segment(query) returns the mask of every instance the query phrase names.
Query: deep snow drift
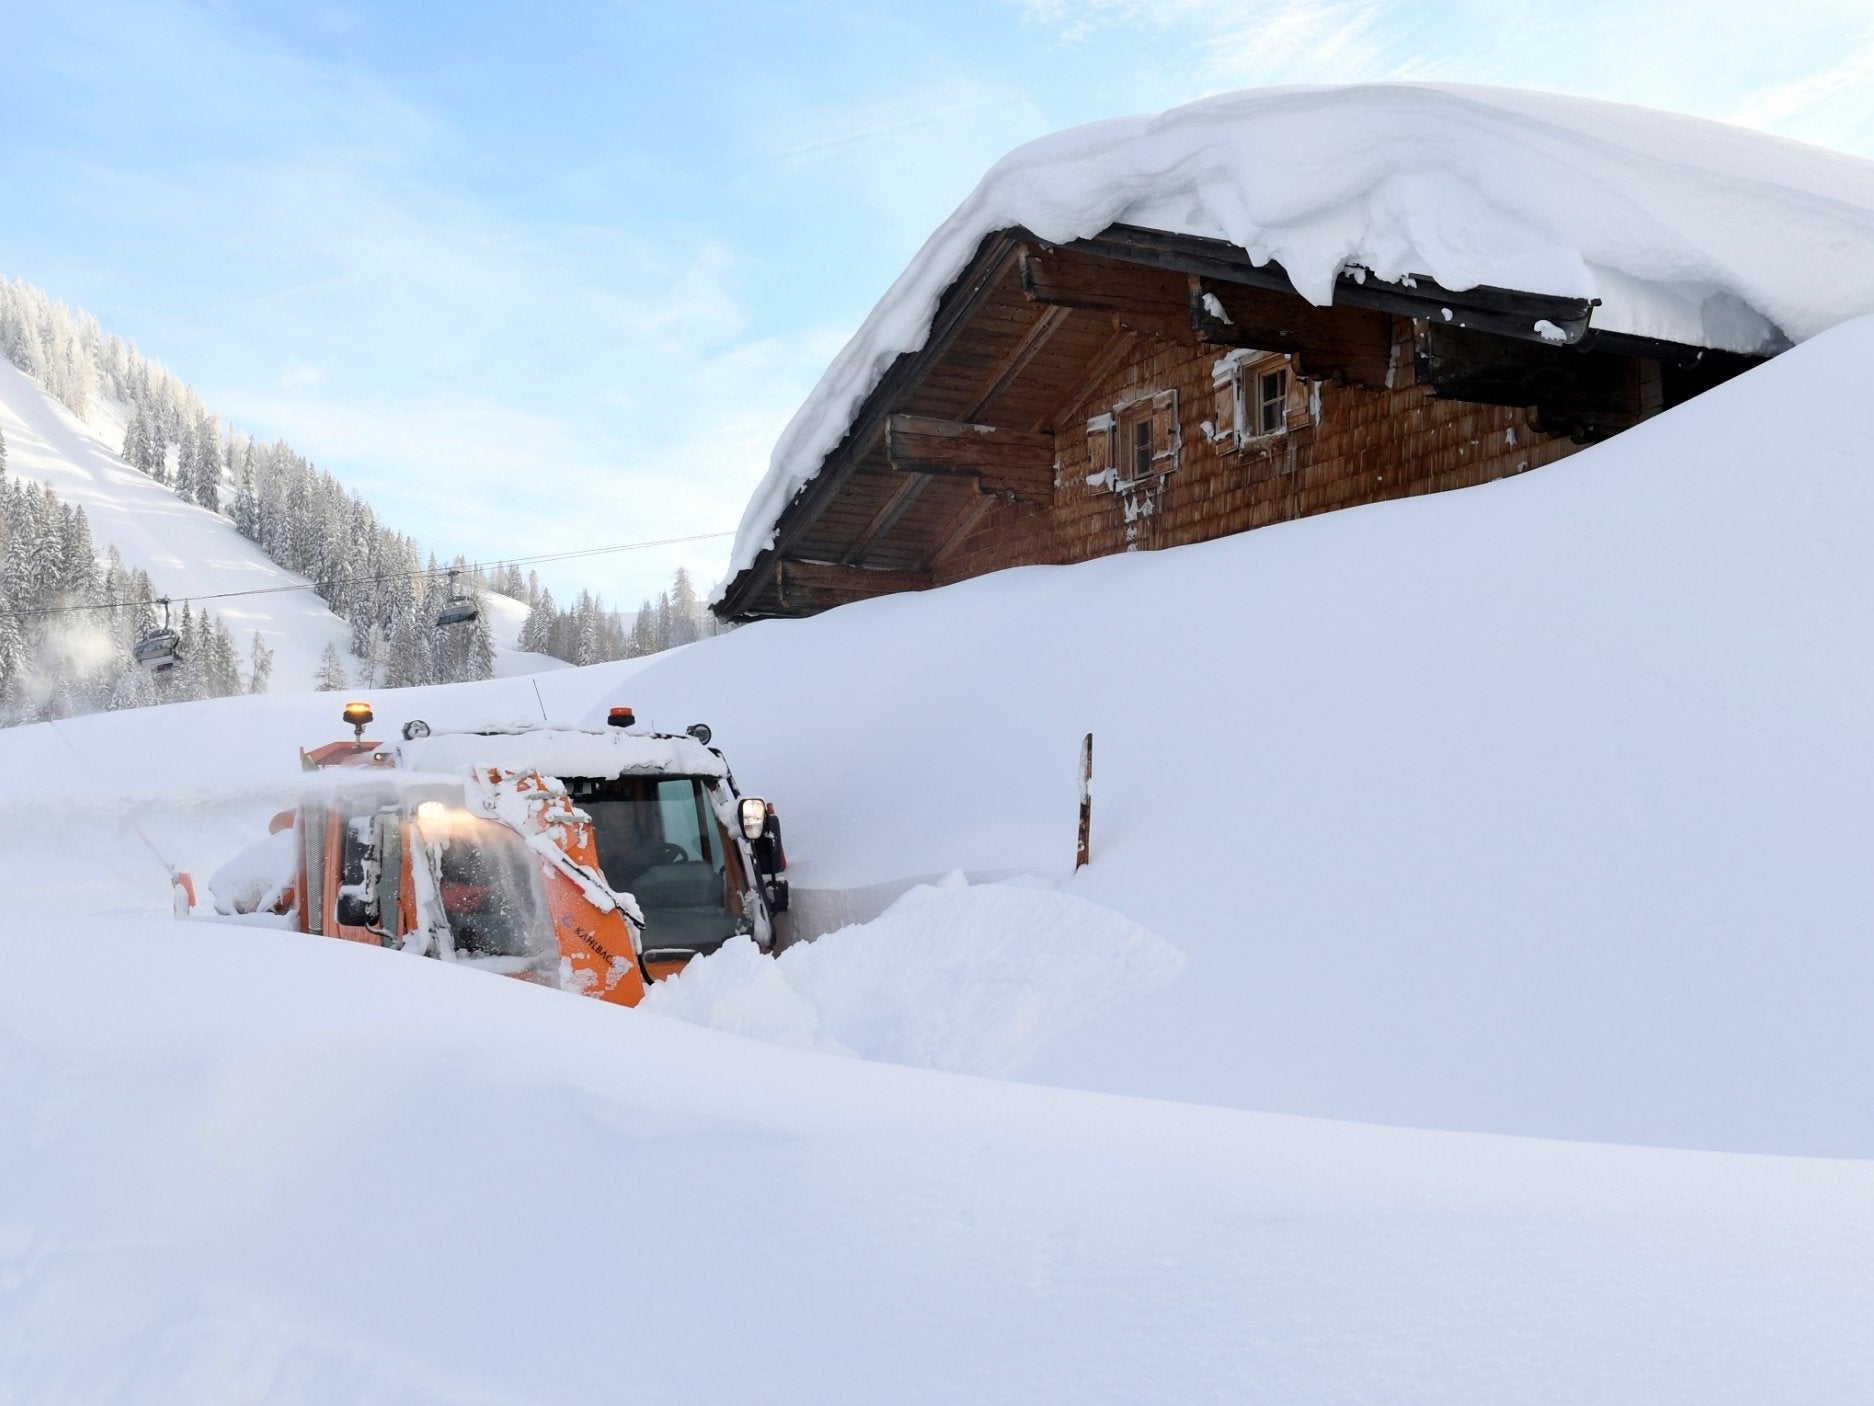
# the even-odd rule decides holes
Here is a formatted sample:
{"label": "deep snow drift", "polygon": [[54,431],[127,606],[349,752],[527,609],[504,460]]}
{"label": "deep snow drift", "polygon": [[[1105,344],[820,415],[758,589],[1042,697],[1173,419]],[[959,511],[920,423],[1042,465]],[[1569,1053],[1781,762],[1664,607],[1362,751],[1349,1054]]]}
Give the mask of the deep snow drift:
{"label": "deep snow drift", "polygon": [[1674,114],[1557,95],[1463,86],[1376,85],[1259,90],[1214,97],[1158,114],[1099,121],[1031,141],[1001,160],[927,242],[837,357],[777,442],[768,473],[746,507],[726,581],[751,565],[788,501],[815,475],[895,356],[922,347],[939,299],[991,231],[1020,227],[1060,243],[1126,223],[1230,241],[1259,261],[1278,260],[1303,295],[1325,306],[1342,269],[1359,266],[1388,281],[1425,275],[1456,291],[1484,284],[1598,300],[1593,327],[1742,352],[1773,352],[1853,316],[1874,313],[1874,163],[1752,131]]}
{"label": "deep snow drift", "polygon": [[1873,661],[1865,635],[1874,589],[1874,497],[1861,414],[1874,364],[1874,319],[1820,337],[1684,407],[1558,465],[1485,487],[1341,512],[1185,549],[1001,573],[936,592],[866,602],[802,622],[758,624],[643,671],[624,696],[657,719],[708,717],[736,750],[743,779],[782,804],[799,885],[847,888],[946,871],[1067,873],[1073,852],[1075,753],[1083,731],[1096,734],[1094,863],[1067,887],[1164,935],[1189,962],[1176,984],[1043,1049],[1031,1076],[1167,1097],[1411,1124],[1654,1143],[1827,1154],[1873,1155],[1874,952]]}
{"label": "deep snow drift", "polygon": [[[339,734],[332,695],[219,700],[0,731],[0,1399],[114,1401],[1105,1400],[1726,1401],[1854,1399],[1874,1371],[1874,1162],[1510,1139],[1505,1132],[1867,1159],[1874,1140],[1868,1101],[1874,664],[1863,637],[1874,581],[1874,501],[1857,412],[1874,358],[1874,320],[1856,321],[1612,443],[1502,484],[1327,515],[1193,548],[1006,574],[719,637],[649,661],[373,696],[383,737],[414,715],[441,727],[533,717],[594,724],[621,701],[658,726],[710,721],[744,788],[780,805],[803,913],[876,914],[916,880],[966,870],[866,926],[759,968],[731,948],[633,1012],[408,957],[248,925],[169,920],[166,863],[209,873],[302,786],[294,748]],[[1073,877],[1076,752],[1096,733],[1093,863]],[[886,1060],[1021,1071],[1069,1090],[905,1068]],[[1245,1108],[1420,1125],[1387,1129]]]}
{"label": "deep snow drift", "polygon": [[1853,1400],[1874,1368],[1866,1305],[1874,1283],[1874,1171],[1868,1165],[1581,1146],[1370,1128],[1070,1093],[780,1049],[411,957],[263,930],[138,918],[49,920],[6,934],[7,981],[0,983],[0,1396],[24,1403],[335,1403],[1268,1401],[1607,1402]]}

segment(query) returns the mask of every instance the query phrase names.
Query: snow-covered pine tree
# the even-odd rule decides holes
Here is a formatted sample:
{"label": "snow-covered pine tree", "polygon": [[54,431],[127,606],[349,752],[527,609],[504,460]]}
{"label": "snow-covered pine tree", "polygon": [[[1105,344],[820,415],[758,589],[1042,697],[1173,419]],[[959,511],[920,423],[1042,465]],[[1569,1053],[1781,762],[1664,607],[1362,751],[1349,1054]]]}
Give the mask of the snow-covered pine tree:
{"label": "snow-covered pine tree", "polygon": [[336,646],[328,642],[322,652],[315,680],[315,691],[340,691],[347,688],[348,683],[343,663]]}
{"label": "snow-covered pine tree", "polygon": [[245,692],[239,662],[238,653],[226,625],[218,619],[212,619],[205,610],[202,619],[211,621],[208,631],[211,663],[208,680],[209,697],[227,697]]}
{"label": "snow-covered pine tree", "polygon": [[259,629],[254,629],[250,644],[250,670],[247,691],[251,694],[262,694],[268,692],[274,660],[274,651],[266,645]]}
{"label": "snow-covered pine tree", "polygon": [[120,457],[129,465],[140,468],[144,453],[143,444],[146,432],[141,405],[133,405],[127,424]]}
{"label": "snow-covered pine tree", "polygon": [[192,501],[211,511],[218,512],[220,505],[220,480],[223,456],[216,427],[211,418],[204,414],[197,421],[195,427],[195,472]]}
{"label": "snow-covered pine tree", "polygon": [[[554,621],[557,611],[550,590],[537,589],[533,591],[534,603],[520,633],[519,642],[523,650],[544,654],[550,652]],[[530,580],[530,585],[537,588],[537,577]]]}
{"label": "snow-covered pine tree", "polygon": [[433,681],[433,662],[430,655],[427,629],[418,628],[413,608],[400,612],[393,624],[387,641],[383,680],[384,686],[393,688],[423,685]]}
{"label": "snow-covered pine tree", "polygon": [[233,520],[237,530],[246,538],[257,541],[260,535],[260,504],[255,480],[253,451],[251,443],[242,455],[237,478],[236,493],[233,508]]}
{"label": "snow-covered pine tree", "polygon": [[643,657],[657,652],[655,615],[651,601],[645,597],[636,616],[629,643],[629,652],[632,657]]}
{"label": "snow-covered pine tree", "polygon": [[14,722],[27,655],[27,641],[11,602],[4,594],[0,594],[0,723]]}
{"label": "snow-covered pine tree", "polygon": [[680,564],[676,570],[670,595],[671,615],[671,637],[668,643],[673,646],[693,642],[702,636],[705,610],[687,570]]}
{"label": "snow-covered pine tree", "polygon": [[198,455],[196,438],[191,427],[185,426],[176,442],[176,461],[171,482],[176,495],[188,503],[195,500]]}

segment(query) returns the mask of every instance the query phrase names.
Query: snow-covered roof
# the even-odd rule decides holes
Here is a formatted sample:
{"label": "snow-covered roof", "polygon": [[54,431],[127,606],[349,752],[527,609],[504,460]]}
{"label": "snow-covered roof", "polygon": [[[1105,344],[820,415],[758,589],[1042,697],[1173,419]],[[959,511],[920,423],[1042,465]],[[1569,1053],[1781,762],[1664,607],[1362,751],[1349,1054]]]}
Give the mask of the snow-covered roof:
{"label": "snow-covered roof", "polygon": [[1000,161],[931,237],[837,357],[785,430],[744,513],[725,584],[747,569],[769,543],[785,506],[815,476],[893,360],[924,345],[940,298],[993,231],[1021,228],[1050,243],[1090,237],[1118,223],[1230,241],[1259,262],[1277,261],[1304,297],[1327,306],[1341,270],[1356,265],[1387,281],[1423,275],[1454,291],[1483,285],[1598,300],[1595,328],[1738,352],[1770,353],[1874,308],[1874,163],[1753,131],[1635,107],[1512,90],[1418,84],[1260,90],[1216,97],[1161,113],[1095,122],[1025,144]]}
{"label": "snow-covered roof", "polygon": [[727,773],[722,758],[690,736],[609,731],[601,732],[542,727],[518,732],[487,733],[475,732],[444,733],[402,742],[397,747],[400,764],[412,770],[430,772],[455,772],[470,766],[493,766],[511,770],[532,768],[553,777],[615,777],[623,775],[682,775],[720,777]]}

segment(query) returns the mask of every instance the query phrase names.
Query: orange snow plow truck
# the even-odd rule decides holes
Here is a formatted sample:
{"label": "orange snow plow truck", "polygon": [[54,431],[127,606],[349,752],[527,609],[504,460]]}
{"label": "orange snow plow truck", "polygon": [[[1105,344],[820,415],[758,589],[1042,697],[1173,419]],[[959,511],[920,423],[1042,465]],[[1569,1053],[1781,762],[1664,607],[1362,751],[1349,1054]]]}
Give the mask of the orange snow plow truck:
{"label": "orange snow plow truck", "polygon": [[298,930],[461,963],[625,1005],[637,1004],[647,985],[737,936],[748,936],[764,951],[775,950],[775,916],[787,907],[786,861],[774,808],[761,798],[741,796],[705,725],[681,734],[631,732],[631,709],[612,708],[605,732],[534,726],[444,733],[412,720],[395,747],[364,739],[372,709],[354,702],[343,710],[355,738],[301,752],[302,765],[327,779],[295,809],[275,816],[269,843],[280,880],[224,895],[222,875],[215,878],[217,908],[287,915]]}

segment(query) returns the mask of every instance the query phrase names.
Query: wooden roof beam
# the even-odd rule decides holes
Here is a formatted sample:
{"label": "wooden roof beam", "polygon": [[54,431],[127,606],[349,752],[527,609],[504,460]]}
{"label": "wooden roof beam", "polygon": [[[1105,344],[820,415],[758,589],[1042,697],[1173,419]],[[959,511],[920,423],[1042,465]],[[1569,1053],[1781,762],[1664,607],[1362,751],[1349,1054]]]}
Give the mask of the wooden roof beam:
{"label": "wooden roof beam", "polygon": [[1293,354],[1304,373],[1320,378],[1336,377],[1345,382],[1368,388],[1384,388],[1391,357],[1392,324],[1390,315],[1370,309],[1339,305],[1318,309],[1296,296],[1192,275],[1189,279],[1190,321],[1199,338],[1208,344]]}
{"label": "wooden roof beam", "polygon": [[[1587,337],[1594,300],[1480,285],[1462,291],[1447,289],[1423,274],[1391,283],[1363,269],[1345,269],[1334,284],[1333,303],[1411,317],[1445,321],[1454,326],[1537,342],[1576,346]],[[1226,241],[1125,225],[1112,225],[1098,235],[1061,245],[1064,250],[1167,272],[1193,274],[1219,281],[1268,289],[1300,298],[1285,270],[1272,259],[1258,264],[1246,251]]]}
{"label": "wooden roof beam", "polygon": [[944,560],[959,547],[997,500],[994,496],[980,493],[971,497],[945,527],[926,562],[927,568],[933,567]]}
{"label": "wooden roof beam", "polygon": [[1025,502],[1052,503],[1054,482],[1054,438],[1052,434],[1016,431],[993,426],[899,413],[889,416],[886,423],[886,454],[894,468],[907,473],[974,478],[982,492],[1007,494]]}
{"label": "wooden roof beam", "polygon": [[1592,442],[1634,425],[1643,415],[1639,359],[1550,347],[1431,322],[1421,328],[1415,353],[1415,377],[1437,396],[1475,403],[1536,407],[1538,426],[1546,433],[1569,436],[1579,442]]}
{"label": "wooden roof beam", "polygon": [[779,613],[791,614],[806,613],[881,595],[928,589],[933,583],[929,570],[884,570],[859,567],[841,563],[798,561],[781,558],[775,564],[774,582]]}
{"label": "wooden roof beam", "polygon": [[1045,307],[1034,323],[992,372],[963,418],[969,421],[979,420],[987,414],[996,399],[1016,381],[1072,314],[1070,306],[1051,305]]}
{"label": "wooden roof beam", "polygon": [[902,474],[893,492],[856,537],[853,546],[842,556],[845,564],[860,565],[879,542],[887,536],[913,504],[930,480],[928,475],[913,472]]}
{"label": "wooden roof beam", "polygon": [[1184,278],[1175,272],[1043,246],[1024,249],[1019,259],[1023,293],[1034,303],[1108,315],[1117,329],[1133,331],[1165,340],[1193,341],[1187,310],[1187,292]]}

